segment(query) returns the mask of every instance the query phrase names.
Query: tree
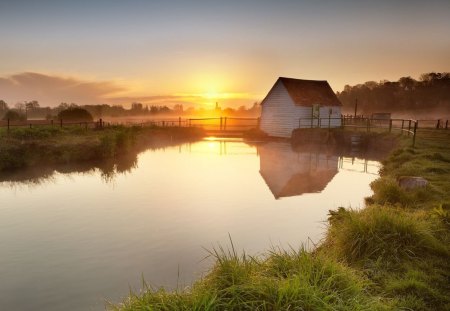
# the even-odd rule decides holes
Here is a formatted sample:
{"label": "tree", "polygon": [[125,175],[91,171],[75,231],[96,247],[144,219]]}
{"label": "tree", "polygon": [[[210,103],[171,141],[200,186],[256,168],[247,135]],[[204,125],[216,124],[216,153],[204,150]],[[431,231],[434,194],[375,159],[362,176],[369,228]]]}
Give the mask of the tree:
{"label": "tree", "polygon": [[134,102],[133,102],[131,106],[131,109],[134,111],[141,111],[143,110],[143,106],[142,103]]}
{"label": "tree", "polygon": [[77,107],[72,107],[74,108],[69,108],[65,110],[60,111],[58,114],[58,119],[66,121],[81,122],[89,122],[93,121],[93,118],[91,114],[85,109]]}
{"label": "tree", "polygon": [[4,100],[0,100],[0,111],[8,110],[8,106],[7,104]]}
{"label": "tree", "polygon": [[22,102],[18,102],[14,105],[15,109],[16,109],[20,111],[24,110],[25,108],[25,104]]}
{"label": "tree", "polygon": [[39,104],[38,101],[34,100],[33,101],[25,102],[25,109],[28,110],[39,108]]}
{"label": "tree", "polygon": [[8,110],[3,117],[3,120],[7,120],[9,119],[11,121],[22,121],[26,119],[25,115],[17,111],[12,110]]}

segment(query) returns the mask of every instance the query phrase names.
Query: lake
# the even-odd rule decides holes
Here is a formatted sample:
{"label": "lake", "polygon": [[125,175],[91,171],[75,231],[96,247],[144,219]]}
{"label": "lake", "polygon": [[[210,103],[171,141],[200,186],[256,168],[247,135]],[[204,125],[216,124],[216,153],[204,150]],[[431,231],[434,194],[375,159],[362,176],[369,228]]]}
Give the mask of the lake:
{"label": "lake", "polygon": [[293,150],[289,143],[279,142],[248,144],[239,140],[223,140],[211,138],[198,142],[143,152],[125,169],[118,168],[107,174],[99,169],[47,171],[17,178],[3,177],[0,183],[0,310],[104,310],[105,300],[118,302],[128,294],[130,287],[139,291],[143,276],[150,285],[172,287],[189,285],[210,267],[212,261],[205,258],[208,249],[221,245],[227,247],[231,237],[236,248],[257,256],[274,246],[299,248],[302,244],[314,245],[323,237],[328,211],[340,206],[358,208],[364,207],[364,197],[371,195],[369,184],[378,177],[379,162],[353,157],[345,157],[326,151],[299,147]]}

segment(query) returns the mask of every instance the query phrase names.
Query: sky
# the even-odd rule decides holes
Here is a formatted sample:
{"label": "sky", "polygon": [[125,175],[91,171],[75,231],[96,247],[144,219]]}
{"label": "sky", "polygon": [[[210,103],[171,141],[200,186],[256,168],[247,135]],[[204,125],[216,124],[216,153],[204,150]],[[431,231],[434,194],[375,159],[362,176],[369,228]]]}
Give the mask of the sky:
{"label": "sky", "polygon": [[151,105],[168,105],[181,104],[185,106],[212,107],[217,101],[221,107],[249,105],[261,101],[279,76],[305,79],[328,80],[334,91],[341,91],[346,84],[353,85],[367,81],[396,80],[403,76],[419,77],[421,73],[450,71],[450,1],[432,0],[351,1],[235,0],[162,1],[140,0],[119,1],[115,0],[40,1],[0,0],[0,98],[12,105],[18,101],[38,100],[41,106],[55,106],[62,102],[82,104],[121,104],[128,106],[135,101]]}

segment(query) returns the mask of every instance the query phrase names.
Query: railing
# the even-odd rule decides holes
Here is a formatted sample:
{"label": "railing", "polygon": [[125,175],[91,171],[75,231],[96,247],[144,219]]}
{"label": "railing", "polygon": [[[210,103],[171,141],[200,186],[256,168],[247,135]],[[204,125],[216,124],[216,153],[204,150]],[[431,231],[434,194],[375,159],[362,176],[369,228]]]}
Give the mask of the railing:
{"label": "railing", "polygon": [[259,118],[246,118],[224,117],[200,118],[189,118],[183,119],[179,116],[178,118],[166,119],[134,120],[118,122],[105,122],[102,118],[94,122],[72,122],[61,120],[38,120],[16,121],[4,120],[0,122],[0,128],[3,127],[9,132],[11,128],[25,127],[32,128],[40,126],[62,127],[77,126],[84,127],[86,130],[90,128],[97,129],[105,127],[117,125],[128,126],[148,126],[171,127],[202,127],[206,132],[213,133],[229,132],[230,133],[241,133],[245,131],[259,126]]}
{"label": "railing", "polygon": [[217,117],[215,118],[192,118],[188,119],[189,126],[202,127],[208,132],[229,132],[242,133],[242,132],[259,126],[259,118],[246,118],[224,117]]}
{"label": "railing", "polygon": [[46,126],[49,127],[60,127],[58,128],[77,126],[84,127],[85,129],[92,128],[101,128],[110,124],[103,122],[101,118],[97,121],[93,121],[87,122],[86,121],[80,122],[69,121],[59,120],[37,120],[17,121],[13,121],[9,120],[4,120],[0,121],[0,128],[5,128],[9,132],[13,128],[33,128]]}
{"label": "railing", "polygon": [[[333,118],[329,117],[323,118],[299,118],[299,128],[352,128],[356,130],[361,129],[369,132],[375,129],[382,129],[391,132],[394,130],[399,130],[402,134],[405,133],[409,136],[412,135],[412,144],[413,148],[415,145],[417,130],[419,127],[419,120],[405,119],[380,119],[364,117],[356,117],[358,118],[342,116],[341,118]],[[448,130],[448,121],[446,121],[447,127],[443,127]]]}

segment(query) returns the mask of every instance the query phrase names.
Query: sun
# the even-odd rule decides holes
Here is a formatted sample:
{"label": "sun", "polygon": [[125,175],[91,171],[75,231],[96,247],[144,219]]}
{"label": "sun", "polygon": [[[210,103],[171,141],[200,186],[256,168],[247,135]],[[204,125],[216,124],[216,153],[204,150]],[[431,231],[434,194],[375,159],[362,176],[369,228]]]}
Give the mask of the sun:
{"label": "sun", "polygon": [[220,93],[216,91],[212,90],[208,90],[210,91],[205,92],[203,96],[204,98],[209,99],[216,99],[220,97]]}

